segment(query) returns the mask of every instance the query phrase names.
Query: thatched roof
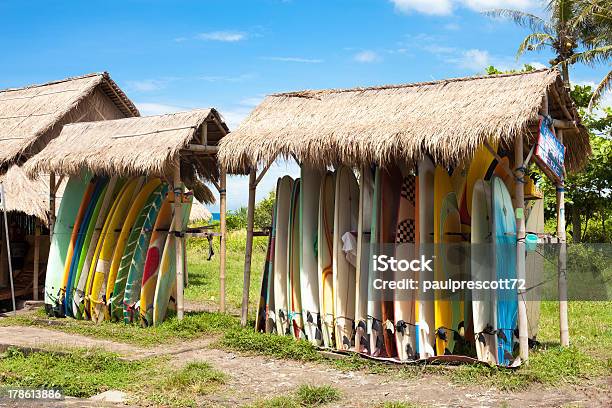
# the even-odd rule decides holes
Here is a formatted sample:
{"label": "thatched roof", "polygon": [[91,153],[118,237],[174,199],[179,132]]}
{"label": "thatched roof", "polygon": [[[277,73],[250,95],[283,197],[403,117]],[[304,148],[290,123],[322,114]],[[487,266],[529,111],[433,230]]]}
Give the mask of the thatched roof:
{"label": "thatched roof", "polygon": [[[217,145],[220,139],[229,131],[219,113],[214,109],[204,109],[185,112],[153,116],[71,124],[64,127],[60,135],[39,153],[26,163],[25,168],[29,176],[44,172],[55,172],[60,174],[75,175],[85,171],[100,174],[123,176],[148,175],[171,177],[177,158],[189,154],[182,150],[190,143],[199,142],[205,126],[208,145]],[[214,156],[199,156],[183,162],[181,169],[182,178],[189,187],[194,190],[198,199],[204,202],[214,202],[214,197],[205,191],[197,179],[217,180],[219,175],[218,165]]]}
{"label": "thatched roof", "polygon": [[319,166],[341,163],[351,165],[366,163],[384,164],[399,161],[411,162],[429,153],[436,161],[452,165],[469,157],[484,140],[495,140],[510,148],[519,132],[529,131],[532,138],[537,134],[538,113],[547,91],[555,91],[549,99],[550,113],[554,118],[577,121],[579,128],[565,131],[564,141],[568,149],[566,163],[569,170],[580,168],[590,153],[589,135],[584,128],[556,70],[540,70],[527,73],[453,79],[422,83],[364,88],[303,91],[270,95],[244,120],[238,128],[221,141],[219,155],[220,163],[232,172],[243,172],[253,166],[269,162],[279,155],[286,158],[294,155],[299,161]]}
{"label": "thatched roof", "polygon": [[189,219],[190,223],[201,222],[206,222],[210,221],[212,217],[212,213],[201,203],[195,200],[192,205]]}
{"label": "thatched roof", "polygon": [[6,197],[7,212],[21,212],[38,218],[44,225],[48,225],[49,221],[49,175],[42,175],[32,180],[28,178],[22,168],[14,165],[5,174],[0,177],[0,182],[3,183]]}
{"label": "thatched roof", "polygon": [[0,90],[0,173],[7,170],[12,164],[21,164],[46,146],[48,142],[58,136],[64,124],[90,120],[113,119],[122,117],[139,116],[138,110],[107,73],[96,73],[73,78],[20,88]]}

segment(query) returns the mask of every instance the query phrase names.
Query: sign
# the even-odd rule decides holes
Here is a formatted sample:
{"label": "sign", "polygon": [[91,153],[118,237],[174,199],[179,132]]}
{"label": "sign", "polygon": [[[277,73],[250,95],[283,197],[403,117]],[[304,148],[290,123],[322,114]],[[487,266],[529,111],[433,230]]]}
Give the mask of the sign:
{"label": "sign", "polygon": [[539,135],[535,152],[535,156],[539,164],[544,167],[544,170],[549,170],[547,173],[558,182],[563,181],[565,147],[556,137],[551,121],[547,118],[543,119],[540,119],[539,130]]}

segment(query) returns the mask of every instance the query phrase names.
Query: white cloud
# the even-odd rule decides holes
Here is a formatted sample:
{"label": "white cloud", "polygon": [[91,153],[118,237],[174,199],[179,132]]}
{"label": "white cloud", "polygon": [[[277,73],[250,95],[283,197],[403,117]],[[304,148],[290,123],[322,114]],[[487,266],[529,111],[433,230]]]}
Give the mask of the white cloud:
{"label": "white cloud", "polygon": [[535,61],[526,63],[534,68],[539,70],[540,69],[548,68],[548,66],[542,63]]}
{"label": "white cloud", "polygon": [[322,59],[316,59],[297,57],[263,57],[263,59],[269,60],[273,61],[286,62],[305,63],[316,64],[324,62]]}
{"label": "white cloud", "polygon": [[198,79],[209,82],[242,82],[246,81],[255,77],[255,75],[250,73],[246,74],[242,74],[234,76],[222,75],[207,75],[199,76]]}
{"label": "white cloud", "polygon": [[158,103],[136,102],[136,105],[140,112],[142,116],[153,115],[158,115],[176,112],[182,111],[189,110],[189,108],[173,105]]}
{"label": "white cloud", "polygon": [[453,1],[449,0],[391,0],[397,10],[404,13],[409,13],[414,12],[432,15],[448,15],[452,13],[453,9]]}
{"label": "white cloud", "polygon": [[446,62],[453,64],[461,68],[476,72],[481,71],[488,66],[492,64],[491,57],[488,51],[476,49],[462,50],[456,54],[445,59]]}
{"label": "white cloud", "polygon": [[161,89],[165,87],[167,81],[163,80],[150,79],[141,80],[129,81],[127,83],[129,87],[135,91],[142,92],[149,92]]}
{"label": "white cloud", "polygon": [[379,55],[375,52],[373,51],[366,50],[358,53],[354,55],[354,60],[361,63],[371,63],[379,61],[381,59]]}
{"label": "white cloud", "polygon": [[538,4],[538,0],[389,0],[394,4],[396,9],[403,13],[411,13],[413,12],[430,15],[451,15],[456,7],[464,7],[478,12],[498,8],[509,8],[513,9],[526,10],[535,8]]}
{"label": "white cloud", "polygon": [[247,38],[246,33],[235,31],[214,31],[208,32],[198,34],[195,38],[202,40],[214,41],[229,42],[236,42],[241,41]]}

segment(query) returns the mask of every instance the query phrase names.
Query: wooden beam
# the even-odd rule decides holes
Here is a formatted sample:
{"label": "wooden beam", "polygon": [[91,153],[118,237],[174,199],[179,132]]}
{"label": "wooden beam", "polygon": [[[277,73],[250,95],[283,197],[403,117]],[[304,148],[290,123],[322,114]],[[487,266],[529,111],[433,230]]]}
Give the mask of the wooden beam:
{"label": "wooden beam", "polygon": [[[517,229],[516,264],[516,276],[519,282],[524,282],[526,278],[525,261],[525,225],[524,202],[524,188],[525,168],[523,164],[523,135],[521,132],[514,144],[514,161],[517,166],[515,173],[515,214]],[[523,363],[528,363],[529,356],[528,333],[527,307],[526,302],[526,291],[519,287],[517,292],[518,298],[518,313],[519,335],[519,343],[520,357]]]}
{"label": "wooden beam", "polygon": [[220,195],[220,278],[220,312],[225,314],[226,304],[225,284],[226,266],[226,243],[227,239],[226,216],[227,203],[226,192],[226,170],[221,169],[219,186],[218,188]]}
{"label": "wooden beam", "polygon": [[39,300],[39,278],[40,256],[40,237],[41,233],[40,229],[40,224],[37,219],[35,222],[34,248],[33,283],[33,300]]}
{"label": "wooden beam", "polygon": [[175,234],[175,251],[176,273],[176,284],[177,294],[176,298],[177,316],[178,320],[182,320],[184,315],[184,249],[182,237],[183,211],[183,189],[180,170],[180,161],[177,159],[173,174],[174,204],[173,231]]}
{"label": "wooden beam", "polygon": [[56,204],[55,202],[57,189],[56,182],[56,176],[54,172],[51,172],[49,176],[49,189],[50,193],[49,198],[49,221],[50,239],[53,235],[55,222],[55,212]]}
{"label": "wooden beam", "polygon": [[[569,347],[568,301],[567,303],[567,257],[566,234],[564,191],[564,179],[556,185],[556,204],[557,226],[557,235],[559,244],[558,275],[559,309],[560,329],[560,341],[562,347]],[[561,143],[563,143],[563,129],[557,129],[557,136]]]}
{"label": "wooden beam", "polygon": [[269,169],[276,159],[276,158],[278,155],[279,154],[275,155],[273,159],[268,162],[268,163],[261,172],[255,181],[255,185],[258,185],[261,181]]}
{"label": "wooden beam", "polygon": [[11,290],[13,311],[15,316],[17,315],[16,308],[15,294],[12,263],[11,257],[10,240],[8,224],[6,205],[6,198],[3,183],[0,183],[0,197],[2,204],[2,209],[4,225],[5,235],[6,250],[6,254],[8,262],[8,269],[10,286]]}
{"label": "wooden beam", "polygon": [[484,145],[490,153],[494,156],[498,163],[502,165],[502,167],[507,174],[513,178],[514,178],[514,173],[510,168],[508,165],[504,164],[502,159],[497,153],[490,145],[487,141],[486,142],[485,140]]}
{"label": "wooden beam", "polygon": [[188,144],[186,148],[182,149],[182,150],[190,152],[199,153],[217,154],[219,149],[218,146],[205,145],[193,144]]}
{"label": "wooden beam", "polygon": [[553,85],[550,89],[553,96],[553,97],[559,106],[561,110],[565,115],[568,120],[572,121],[575,119],[567,109],[565,105],[562,101],[560,96],[558,92],[554,86]]}
{"label": "wooden beam", "polygon": [[241,312],[241,325],[246,326],[248,318],[249,298],[251,265],[253,241],[254,221],[254,212],[256,192],[256,169],[251,169],[249,176],[249,192],[247,216],[247,231],[245,257],[243,284],[242,309]]}

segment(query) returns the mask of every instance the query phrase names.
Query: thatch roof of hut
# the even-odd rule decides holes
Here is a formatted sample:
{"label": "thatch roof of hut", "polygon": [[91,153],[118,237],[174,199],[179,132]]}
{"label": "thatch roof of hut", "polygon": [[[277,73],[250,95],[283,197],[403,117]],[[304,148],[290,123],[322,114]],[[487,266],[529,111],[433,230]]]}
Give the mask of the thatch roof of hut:
{"label": "thatch roof of hut", "polygon": [[[61,134],[39,153],[26,163],[25,168],[29,176],[44,172],[53,172],[69,175],[76,175],[84,171],[100,174],[124,176],[151,175],[170,178],[179,157],[191,155],[185,148],[191,143],[200,143],[205,129],[207,144],[215,146],[229,130],[218,112],[214,109],[202,109],[185,112],[153,116],[72,124],[64,126]],[[183,180],[194,192],[197,199],[206,203],[214,202],[214,196],[199,180],[218,180],[219,174],[218,164],[215,156],[196,156],[189,160],[182,161],[181,174]]]}
{"label": "thatch roof of hut", "polygon": [[63,126],[67,123],[107,119],[115,119],[123,117],[139,116],[138,110],[106,72],[87,75],[19,88],[0,90],[0,174],[5,171],[13,164],[21,164],[44,148],[48,142],[58,136]]}
{"label": "thatch roof of hut", "polygon": [[203,204],[199,202],[194,200],[191,209],[189,221],[190,223],[201,222],[209,222],[212,218],[212,214]]}
{"label": "thatch roof of hut", "polygon": [[589,137],[563,84],[557,70],[540,70],[526,73],[451,79],[423,83],[347,89],[310,90],[269,95],[239,126],[220,142],[219,160],[229,171],[242,172],[257,165],[269,162],[279,155],[286,158],[293,156],[301,162],[322,166],[341,163],[351,165],[370,163],[410,162],[429,154],[438,162],[452,165],[472,156],[476,148],[486,140],[495,141],[510,148],[519,132],[529,132],[531,140],[537,136],[538,111],[548,90],[550,114],[556,118],[575,122],[577,127],[564,131],[564,142],[567,147],[566,165],[568,170],[579,169],[586,161],[590,152]]}
{"label": "thatch roof of hut", "polygon": [[[49,198],[50,194],[49,187],[49,175],[40,175],[32,179],[28,178],[21,167],[14,165],[5,174],[0,176],[0,181],[4,186],[6,200],[7,212],[21,212],[39,219],[42,224],[49,225]],[[59,191],[58,195],[63,194]],[[0,207],[1,212],[3,207]]]}

